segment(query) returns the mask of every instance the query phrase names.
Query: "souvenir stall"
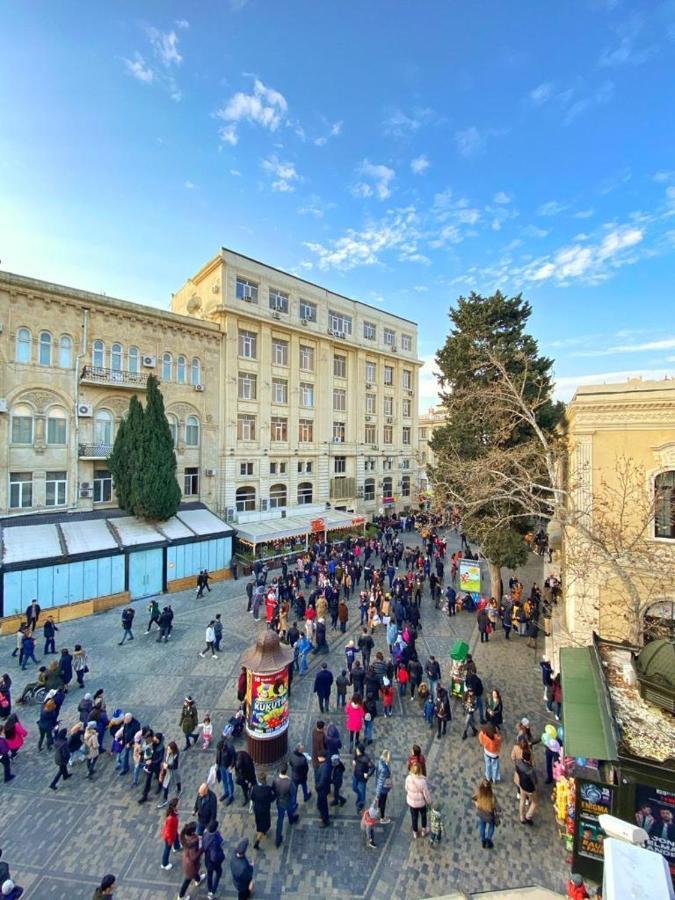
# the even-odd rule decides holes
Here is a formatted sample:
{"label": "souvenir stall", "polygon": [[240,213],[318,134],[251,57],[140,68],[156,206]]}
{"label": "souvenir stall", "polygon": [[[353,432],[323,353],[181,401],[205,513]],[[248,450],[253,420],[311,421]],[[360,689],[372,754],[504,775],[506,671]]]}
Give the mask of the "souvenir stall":
{"label": "souvenir stall", "polygon": [[465,687],[464,682],[466,674],[466,660],[469,653],[469,645],[463,641],[459,640],[454,643],[450,653],[451,665],[451,695],[458,698],[463,697]]}

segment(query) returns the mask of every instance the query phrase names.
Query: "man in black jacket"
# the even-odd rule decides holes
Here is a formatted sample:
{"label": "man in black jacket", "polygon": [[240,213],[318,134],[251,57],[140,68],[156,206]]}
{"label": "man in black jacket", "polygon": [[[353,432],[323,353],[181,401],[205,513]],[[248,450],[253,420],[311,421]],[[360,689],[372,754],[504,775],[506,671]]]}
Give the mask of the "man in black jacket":
{"label": "man in black jacket", "polygon": [[121,647],[128,638],[131,642],[134,638],[132,631],[132,627],[135,611],[131,608],[127,608],[122,612],[121,621],[123,629],[123,637],[119,644]]}
{"label": "man in black jacket", "polygon": [[141,728],[139,721],[130,713],[126,713],[123,720],[122,727],[122,736],[121,740],[123,748],[118,755],[117,763],[118,773],[121,777],[129,772],[129,761],[134,742],[135,735]]}
{"label": "man in black jacket", "polygon": [[301,742],[289,756],[289,764],[291,768],[291,778],[296,787],[296,797],[298,788],[302,788],[304,802],[307,802],[311,797],[311,793],[308,789],[307,784],[309,765],[307,758],[304,753],[304,746]]}
{"label": "man in black jacket", "polygon": [[31,631],[35,630],[41,612],[41,608],[36,599],[33,599],[26,610],[26,622],[28,627]]}
{"label": "man in black jacket", "polygon": [[367,669],[370,663],[370,656],[374,646],[374,641],[371,635],[369,635],[366,627],[364,627],[362,635],[358,638],[358,646],[362,654],[363,668]]}
{"label": "man in black jacket", "polygon": [[58,768],[57,774],[53,779],[49,786],[52,790],[56,791],[58,782],[62,777],[64,781],[73,776],[68,773],[67,766],[70,755],[68,748],[67,733],[67,729],[61,727],[56,736],[54,745],[55,749],[55,762]]}
{"label": "man in black jacket", "polygon": [[239,900],[248,900],[252,893],[254,886],[253,876],[254,870],[253,866],[246,857],[246,851],[248,847],[248,839],[244,838],[236,846],[230,865],[234,886],[238,893]]}
{"label": "man in black jacket", "polygon": [[484,687],[481,679],[474,671],[466,675],[465,682],[466,689],[471,689],[474,693],[476,701],[476,707],[479,713],[481,724],[485,724],[486,720],[485,717],[483,696],[484,694]]}
{"label": "man in black jacket", "polygon": [[315,772],[315,786],[317,794],[317,809],[321,817],[320,827],[324,828],[330,825],[330,819],[328,807],[328,797],[331,788],[332,770],[331,762],[326,759],[325,752],[319,754],[318,758],[319,764]]}
{"label": "man in black jacket", "polygon": [[220,798],[221,802],[225,802],[229,806],[234,800],[234,782],[232,772],[235,766],[236,754],[231,738],[228,736],[220,739],[217,745],[216,754],[216,764],[219,768],[223,790],[223,794]]}
{"label": "man in black jacket", "polygon": [[147,802],[153,778],[156,777],[158,782],[157,793],[161,788],[159,782],[161,766],[165,755],[165,750],[162,733],[158,732],[153,735],[151,753],[150,758],[146,760],[144,769],[146,776],[142,797],[138,801],[139,805]]}
{"label": "man in black jacket", "polygon": [[333,682],[333,675],[328,668],[328,664],[324,662],[320,670],[315,677],[314,687],[314,691],[318,696],[320,712],[328,712],[330,705],[330,695]]}
{"label": "man in black jacket", "polygon": [[193,812],[197,817],[198,824],[197,829],[197,834],[202,836],[211,822],[217,820],[217,799],[215,794],[211,791],[206,783],[202,783],[199,788]]}

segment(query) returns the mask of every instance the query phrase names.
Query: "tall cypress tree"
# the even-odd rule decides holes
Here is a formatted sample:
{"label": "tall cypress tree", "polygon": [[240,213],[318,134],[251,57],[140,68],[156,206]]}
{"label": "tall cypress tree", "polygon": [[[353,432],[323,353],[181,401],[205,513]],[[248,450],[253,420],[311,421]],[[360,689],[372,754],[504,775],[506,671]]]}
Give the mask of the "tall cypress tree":
{"label": "tall cypress tree", "polygon": [[112,475],[114,487],[119,507],[132,515],[136,512],[137,473],[141,470],[141,456],[144,419],[144,410],[137,397],[134,394],[131,398],[127,415],[122,421],[117,431],[112,453],[108,460],[108,465]]}
{"label": "tall cypress tree", "polygon": [[147,384],[146,406],[143,415],[137,458],[134,462],[134,472],[132,482],[132,500],[135,514],[150,520],[165,520],[176,514],[181,498],[181,491],[176,478],[176,460],[172,435],[165,412],[163,400],[157,380],[154,376],[149,376]]}

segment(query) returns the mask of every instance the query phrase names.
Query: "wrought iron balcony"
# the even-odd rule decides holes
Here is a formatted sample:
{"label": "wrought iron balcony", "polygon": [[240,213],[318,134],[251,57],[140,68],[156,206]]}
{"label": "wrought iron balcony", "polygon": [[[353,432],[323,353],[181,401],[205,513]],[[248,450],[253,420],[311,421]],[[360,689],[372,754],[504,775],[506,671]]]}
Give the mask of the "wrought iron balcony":
{"label": "wrought iron balcony", "polygon": [[127,371],[113,369],[87,365],[83,367],[80,380],[84,383],[111,386],[117,386],[128,389],[146,389],[148,375],[144,373],[135,373]]}
{"label": "wrought iron balcony", "polygon": [[93,460],[107,459],[110,455],[112,451],[112,445],[99,443],[89,444],[81,443],[79,445],[79,459],[95,459]]}

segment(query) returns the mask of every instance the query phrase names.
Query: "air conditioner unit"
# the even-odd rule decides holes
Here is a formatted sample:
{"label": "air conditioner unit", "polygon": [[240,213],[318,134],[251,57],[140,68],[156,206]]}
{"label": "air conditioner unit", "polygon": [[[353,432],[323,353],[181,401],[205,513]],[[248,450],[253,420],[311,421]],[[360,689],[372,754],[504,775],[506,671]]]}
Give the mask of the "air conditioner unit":
{"label": "air conditioner unit", "polygon": [[343,331],[335,332],[335,336],[342,339],[346,339],[347,337],[347,333]]}
{"label": "air conditioner unit", "polygon": [[366,415],[365,418],[366,421],[370,421],[372,420],[372,416],[370,415]]}
{"label": "air conditioner unit", "polygon": [[0,413],[6,413],[8,410],[8,406],[6,398],[0,398]]}
{"label": "air conditioner unit", "polygon": [[342,438],[340,437],[334,437],[333,440],[334,443],[342,443]]}
{"label": "air conditioner unit", "polygon": [[371,445],[371,449],[374,450],[378,450],[378,445]]}
{"label": "air conditioner unit", "polygon": [[236,515],[236,509],[232,507],[226,509],[226,521],[231,522],[235,521]]}
{"label": "air conditioner unit", "polygon": [[85,482],[81,482],[80,486],[80,490],[89,490],[91,486],[89,482],[83,481]]}
{"label": "air conditioner unit", "polygon": [[198,392],[204,392],[205,388],[206,387],[202,384],[198,384],[194,385],[194,390]]}
{"label": "air conditioner unit", "polygon": [[310,320],[306,318],[302,318],[301,320],[301,324],[304,326],[306,326],[308,325]]}
{"label": "air conditioner unit", "polygon": [[280,312],[275,310],[271,312],[272,317],[276,319],[280,319],[281,317]]}
{"label": "air conditioner unit", "polygon": [[205,472],[206,476],[210,477],[214,477],[216,474],[216,470],[212,468],[210,468],[205,470]]}
{"label": "air conditioner unit", "polygon": [[252,303],[253,301],[252,295],[244,293],[243,299],[245,302]]}
{"label": "air conditioner unit", "polygon": [[409,389],[406,389],[408,394],[411,395],[415,394],[414,393],[413,389],[407,388]]}
{"label": "air conditioner unit", "polygon": [[397,352],[397,347],[394,343],[394,345],[391,345],[390,348],[391,352]]}
{"label": "air conditioner unit", "polygon": [[156,368],[156,356],[152,355],[146,355],[142,357],[142,366],[149,368]]}
{"label": "air conditioner unit", "polygon": [[88,488],[81,488],[79,494],[80,499],[91,498],[93,493],[92,489]]}
{"label": "air conditioner unit", "polygon": [[393,424],[393,417],[389,416],[386,418],[386,422],[389,424]]}
{"label": "air conditioner unit", "polygon": [[373,386],[373,384],[368,382],[367,381],[366,386],[365,384],[366,389],[371,389]]}
{"label": "air conditioner unit", "polygon": [[79,403],[77,409],[77,413],[78,417],[93,417],[93,404],[83,403]]}
{"label": "air conditioner unit", "polygon": [[244,284],[242,287],[242,291],[243,299],[250,301],[252,300],[252,288],[248,285]]}

